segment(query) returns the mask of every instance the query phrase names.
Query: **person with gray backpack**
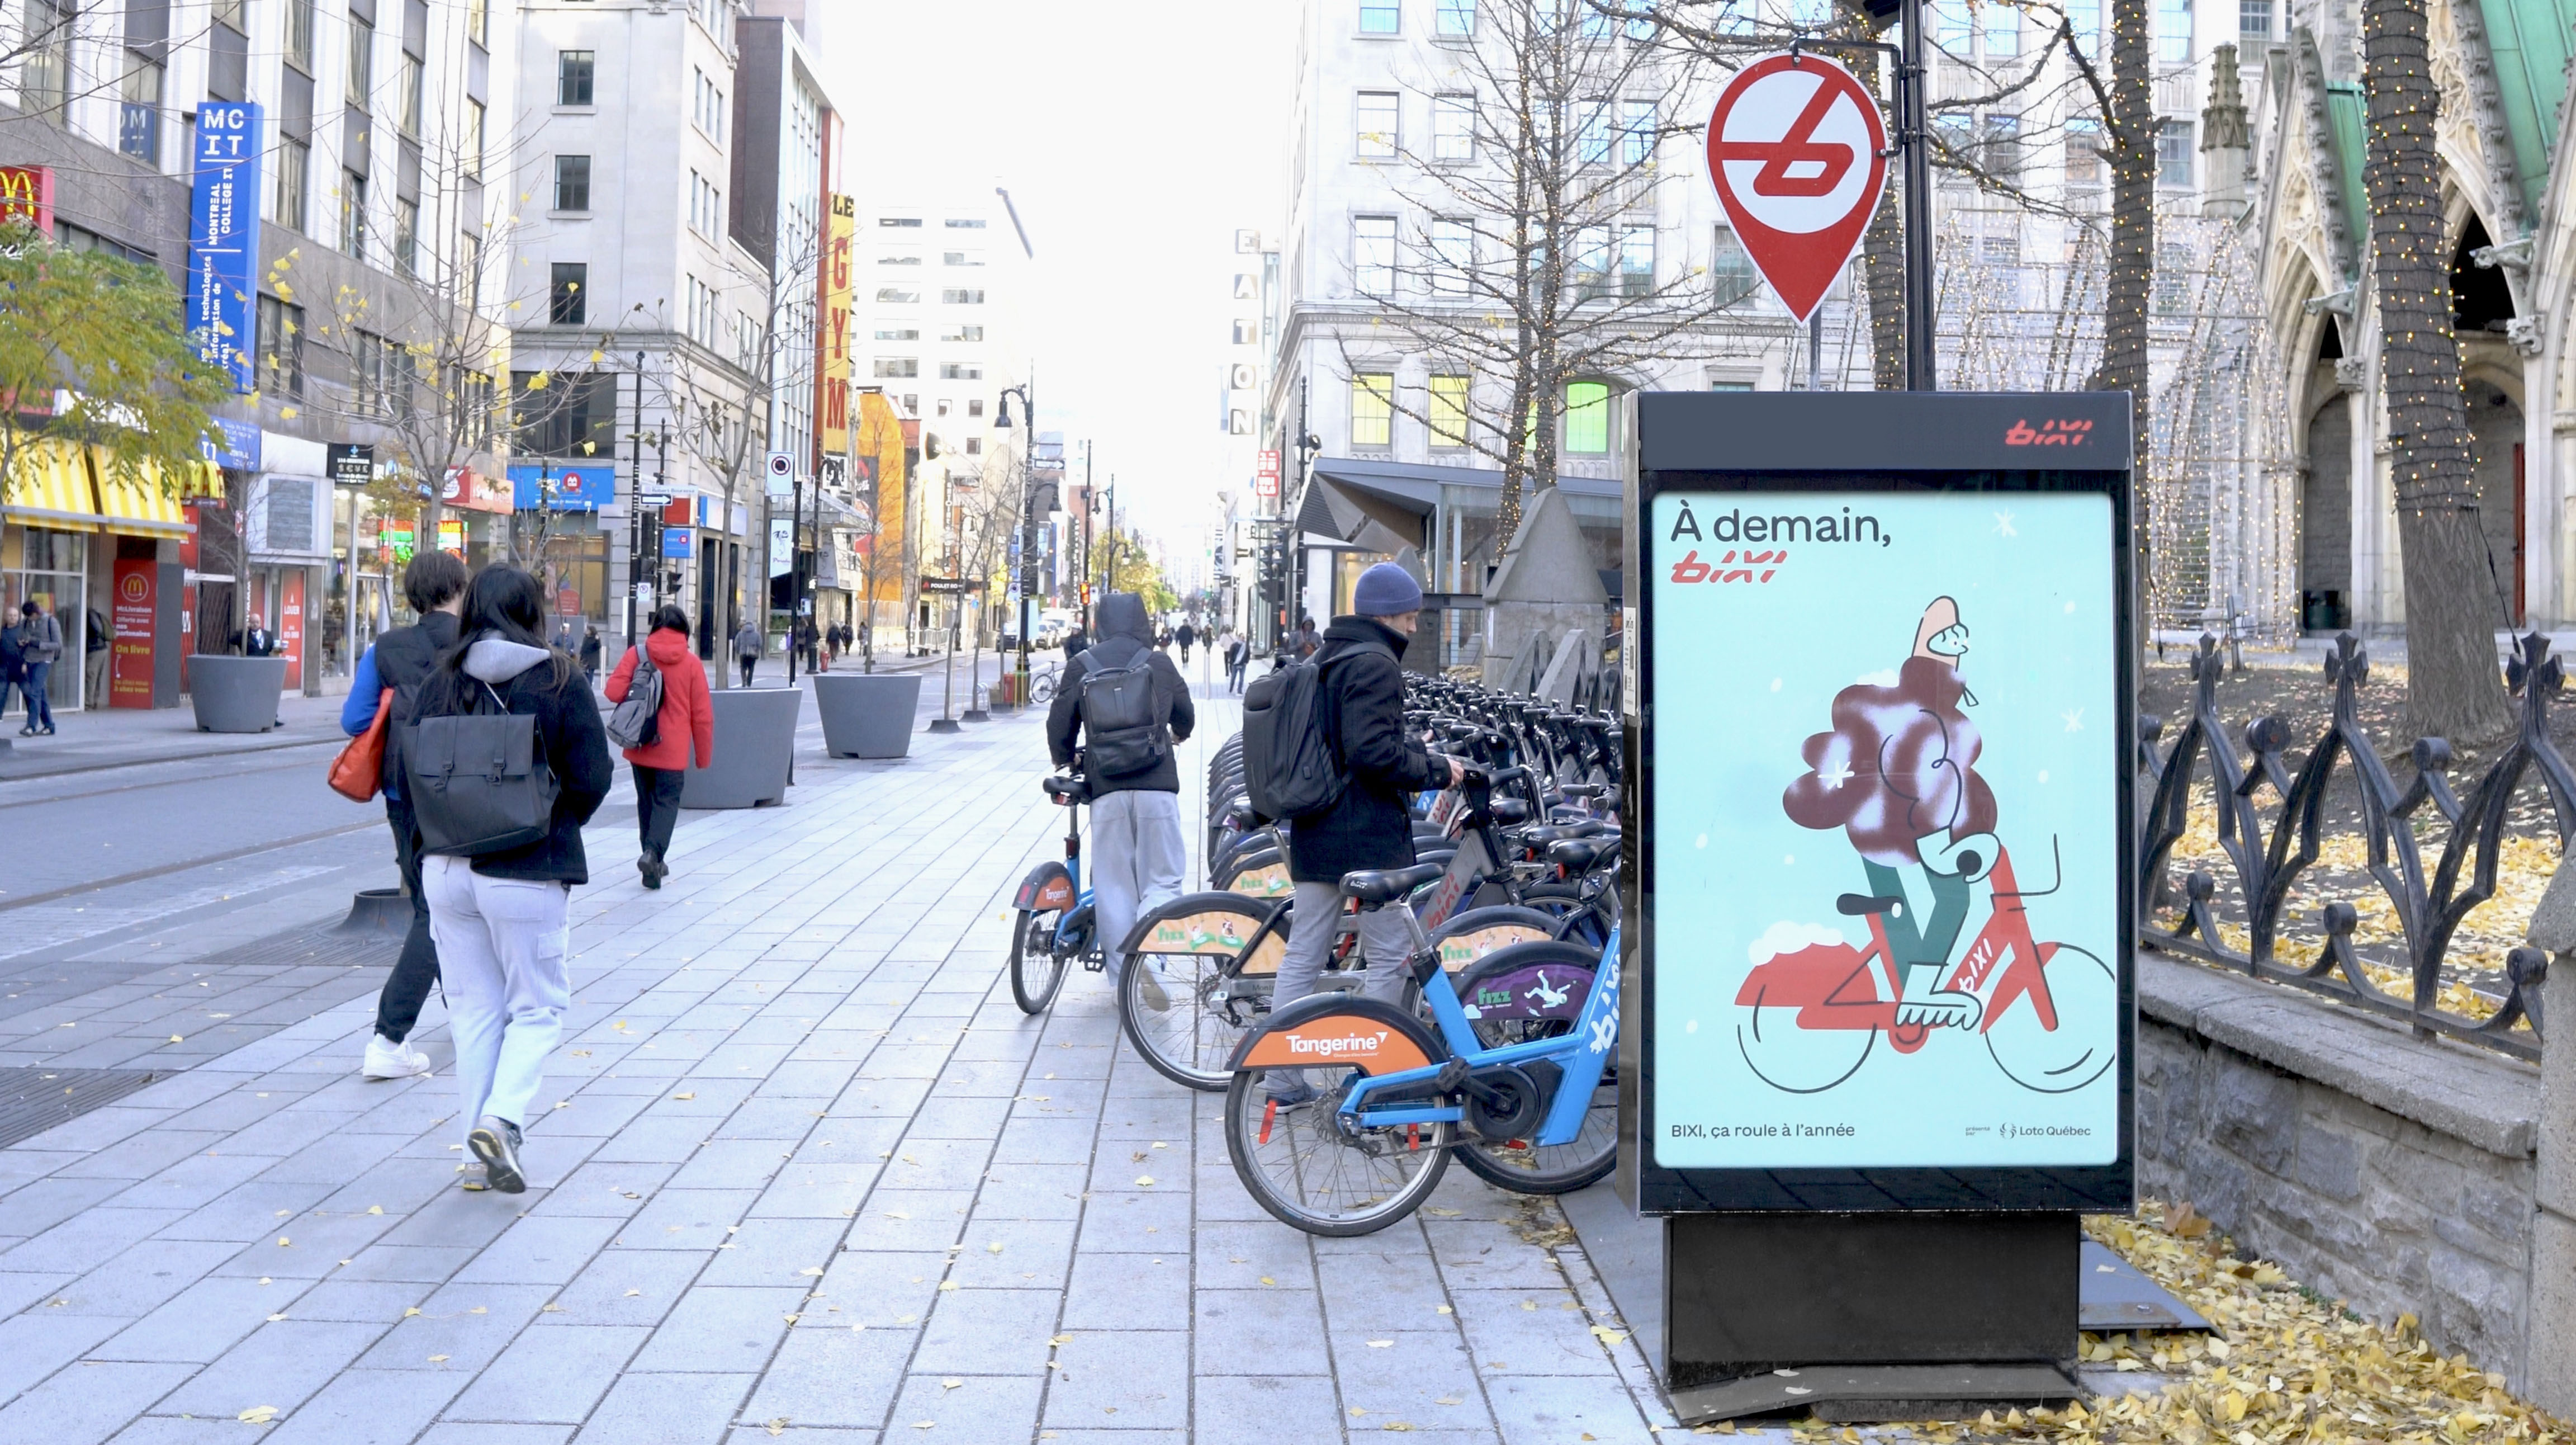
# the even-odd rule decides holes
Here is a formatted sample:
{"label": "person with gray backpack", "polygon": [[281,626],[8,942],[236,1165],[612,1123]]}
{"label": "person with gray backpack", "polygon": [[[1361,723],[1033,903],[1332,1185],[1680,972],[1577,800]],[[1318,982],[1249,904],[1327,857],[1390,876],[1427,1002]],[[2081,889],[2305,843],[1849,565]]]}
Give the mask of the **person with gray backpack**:
{"label": "person with gray backpack", "polygon": [[1110,987],[1116,992],[1126,961],[1119,947],[1141,913],[1179,896],[1187,865],[1178,807],[1179,775],[1173,744],[1190,738],[1196,717],[1187,685],[1170,657],[1152,646],[1153,633],[1140,595],[1112,592],[1098,606],[1096,641],[1069,664],[1050,709],[1046,731],[1053,760],[1059,769],[1080,760],[1093,811],[1089,878]]}

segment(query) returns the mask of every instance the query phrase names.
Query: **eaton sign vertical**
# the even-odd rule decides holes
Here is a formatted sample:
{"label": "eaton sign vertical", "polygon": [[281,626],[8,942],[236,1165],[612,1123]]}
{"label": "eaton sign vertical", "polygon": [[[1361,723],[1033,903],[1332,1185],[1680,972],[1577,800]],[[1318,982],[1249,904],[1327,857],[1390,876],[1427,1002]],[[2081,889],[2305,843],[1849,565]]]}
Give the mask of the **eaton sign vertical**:
{"label": "eaton sign vertical", "polygon": [[194,147],[187,325],[205,359],[230,371],[237,392],[256,389],[253,345],[260,206],[259,166],[262,107],[252,102],[206,102],[198,108]]}

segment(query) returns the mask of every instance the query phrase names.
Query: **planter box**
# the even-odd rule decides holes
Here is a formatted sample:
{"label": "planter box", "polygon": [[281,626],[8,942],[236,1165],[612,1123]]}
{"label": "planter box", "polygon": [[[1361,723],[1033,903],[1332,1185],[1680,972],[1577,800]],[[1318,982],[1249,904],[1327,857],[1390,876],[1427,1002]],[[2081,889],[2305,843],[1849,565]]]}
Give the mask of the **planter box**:
{"label": "planter box", "polygon": [[836,757],[899,758],[907,755],[922,684],[920,674],[826,674],[812,677],[828,755]]}
{"label": "planter box", "polygon": [[741,808],[781,803],[791,778],[794,741],[803,699],[801,690],[781,687],[713,691],[710,696],[716,762],[712,767],[687,769],[679,806],[698,809]]}
{"label": "planter box", "polygon": [[277,724],[288,659],[283,657],[241,657],[201,653],[187,659],[194,715],[200,730],[221,733],[257,733],[272,730]]}

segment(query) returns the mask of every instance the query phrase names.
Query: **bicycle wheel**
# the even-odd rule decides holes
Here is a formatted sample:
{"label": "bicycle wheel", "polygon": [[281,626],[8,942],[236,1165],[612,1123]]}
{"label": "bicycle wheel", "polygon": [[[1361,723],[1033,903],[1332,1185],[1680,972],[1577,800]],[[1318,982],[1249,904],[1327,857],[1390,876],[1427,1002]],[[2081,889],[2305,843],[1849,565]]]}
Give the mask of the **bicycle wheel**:
{"label": "bicycle wheel", "polygon": [[2092,953],[2070,944],[2041,944],[2045,959],[2045,981],[2057,1021],[2053,1030],[2040,1022],[2035,1000],[2022,1000],[2004,1010],[1985,1030],[1985,1040],[1998,1066],[2019,1085],[2038,1093],[2067,1093],[2087,1085],[2106,1071],[2116,1052],[2118,996],[2116,980],[2108,966]]}
{"label": "bicycle wheel", "polygon": [[[1598,952],[1560,941],[1513,944],[1485,955],[1458,975],[1455,985],[1461,1000],[1477,1011],[1473,1027],[1486,1048],[1559,1037],[1576,1026],[1598,968]],[[1457,1151],[1462,1164],[1485,1181],[1518,1193],[1555,1194],[1582,1188],[1606,1176],[1614,1166],[1618,1129],[1616,1061],[1603,1069],[1578,1135],[1567,1143],[1541,1146],[1524,1139],[1504,1141],[1463,1140]]]}
{"label": "bicycle wheel", "polygon": [[1450,1155],[1451,1127],[1447,1122],[1379,1129],[1344,1127],[1336,1110],[1345,1085],[1357,1072],[1315,1067],[1304,1071],[1319,1091],[1314,1100],[1291,1106],[1275,1105],[1264,1086],[1267,1070],[1249,1069],[1234,1074],[1226,1096],[1226,1134],[1229,1157],[1248,1194],[1277,1219],[1310,1234],[1334,1238],[1369,1234],[1407,1216],[1435,1190]]}
{"label": "bicycle wheel", "polygon": [[1014,1000],[1024,1013],[1034,1015],[1045,1010],[1061,988],[1069,960],[1054,947],[1058,915],[1054,910],[1036,914],[1022,909],[1013,933],[1009,973]]}
{"label": "bicycle wheel", "polygon": [[1053,672],[1038,674],[1031,682],[1031,700],[1033,704],[1043,704],[1052,702],[1056,687],[1055,676]]}
{"label": "bicycle wheel", "polygon": [[1136,949],[1127,956],[1117,992],[1121,1024],[1132,1047],[1159,1074],[1195,1091],[1216,1092],[1225,1089],[1233,1056],[1246,1029],[1268,1012],[1270,988],[1286,943],[1285,925],[1269,933],[1239,971],[1233,963],[1269,916],[1271,906],[1231,893],[1198,893],[1172,901],[1139,921]]}

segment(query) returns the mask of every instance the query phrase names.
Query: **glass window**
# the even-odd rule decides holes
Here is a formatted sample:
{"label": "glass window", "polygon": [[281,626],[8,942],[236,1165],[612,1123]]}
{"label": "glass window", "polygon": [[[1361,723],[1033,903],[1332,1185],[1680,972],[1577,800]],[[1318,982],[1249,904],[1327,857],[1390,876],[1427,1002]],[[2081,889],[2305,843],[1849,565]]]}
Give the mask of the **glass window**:
{"label": "glass window", "polygon": [[943,223],[946,229],[986,229],[988,224],[986,220],[981,218],[948,218]]}
{"label": "glass window", "polygon": [[943,265],[953,267],[982,267],[985,263],[981,252],[959,251],[947,251],[943,253]]}
{"label": "glass window", "polygon": [[918,266],[922,264],[923,257],[917,253],[884,253],[879,256],[878,264],[885,266]]}
{"label": "glass window", "polygon": [[556,262],[551,265],[548,321],[554,325],[583,325],[586,320],[587,263]]}
{"label": "glass window", "polygon": [[1570,454],[1601,454],[1609,451],[1609,387],[1601,382],[1572,382],[1565,387],[1565,408],[1561,431],[1563,449]]}
{"label": "glass window", "polygon": [[873,339],[881,341],[917,341],[920,337],[919,328],[880,328],[874,331]]}
{"label": "glass window", "polygon": [[1984,117],[1981,126],[1981,163],[1989,176],[2008,181],[2019,177],[2021,162],[2020,126],[2018,117],[1991,114]]}
{"label": "glass window", "polygon": [[874,359],[873,375],[878,378],[902,379],[918,377],[918,358],[882,357]]}
{"label": "glass window", "polygon": [[2089,59],[2099,56],[2100,21],[2102,0],[2065,0],[2064,9],[2070,27],[2073,31],[2082,53]]}
{"label": "glass window", "polygon": [[1585,40],[1605,41],[1613,38],[1615,22],[1612,17],[1589,4],[1587,0],[1573,0],[1577,16],[1577,34]]}
{"label": "glass window", "polygon": [[74,31],[74,14],[69,0],[27,0],[22,24],[25,37],[19,50],[18,103],[25,112],[53,116],[68,104],[69,52]]}
{"label": "glass window", "polygon": [[1973,42],[1973,27],[1968,0],[1935,0],[1934,39],[1940,48],[1962,57],[1970,54]]}
{"label": "glass window", "polygon": [[882,287],[877,290],[875,300],[880,304],[893,304],[904,305],[919,304],[922,294],[917,288],[901,287]]}
{"label": "glass window", "polygon": [[1655,228],[1650,224],[1623,225],[1620,232],[1618,259],[1620,294],[1629,297],[1643,297],[1651,294],[1655,287]]}
{"label": "glass window", "polygon": [[1363,216],[1354,218],[1354,286],[1362,295],[1383,296],[1393,292],[1396,279],[1396,219],[1389,216]]}
{"label": "glass window", "polygon": [[554,210],[566,212],[586,212],[590,210],[591,157],[587,155],[558,155],[555,160]]}
{"label": "glass window", "polygon": [[1820,29],[1826,22],[1830,8],[1826,0],[1792,0],[1788,7],[1791,23],[1798,29],[1812,32]]}
{"label": "glass window", "polygon": [[1435,31],[1437,35],[1447,37],[1463,37],[1472,35],[1475,27],[1475,0],[1437,0],[1435,11]]}
{"label": "glass window", "polygon": [[1363,158],[1393,158],[1397,152],[1399,129],[1399,94],[1392,92],[1360,92],[1357,105],[1357,154]]}
{"label": "glass window", "polygon": [[1399,29],[1400,8],[1395,0],[1359,0],[1359,29],[1362,34],[1395,34]]}
{"label": "glass window", "polygon": [[341,193],[340,248],[353,259],[365,259],[365,219],[367,180],[353,171],[344,171]]}
{"label": "glass window", "polygon": [[942,304],[983,304],[985,300],[985,290],[978,288],[963,289],[951,288],[942,290]]}
{"label": "glass window", "polygon": [[281,137],[277,148],[276,175],[271,220],[281,226],[299,232],[305,229],[309,164],[309,143],[292,137]]}
{"label": "glass window", "polygon": [[595,50],[560,50],[558,57],[558,90],[557,105],[584,106],[594,104]]}
{"label": "glass window", "polygon": [[309,76],[315,69],[313,58],[314,20],[314,0],[284,0],[284,58]]}
{"label": "glass window", "polygon": [[420,58],[406,52],[402,55],[398,78],[398,127],[402,134],[416,138],[420,135],[424,96],[424,66]]}
{"label": "glass window", "polygon": [[949,343],[981,343],[985,338],[985,328],[981,325],[955,325],[943,328],[940,340]]}
{"label": "glass window", "polygon": [[118,147],[123,154],[157,165],[160,157],[160,108],[164,74],[162,66],[129,52],[127,71],[123,81]]}
{"label": "glass window", "polygon": [[488,46],[488,18],[489,0],[466,0],[465,9],[467,38],[479,46]]}
{"label": "glass window", "polygon": [[1431,446],[1437,449],[1464,448],[1468,443],[1468,414],[1470,378],[1463,375],[1435,375],[1429,378],[1427,411]]}
{"label": "glass window", "polygon": [[1441,218],[1432,220],[1429,226],[1431,289],[1435,294],[1456,296],[1468,294],[1470,274],[1475,261],[1474,235],[1471,223],[1465,220]]}
{"label": "glass window", "polygon": [[1573,257],[1573,281],[1579,300],[1595,299],[1607,292],[1613,257],[1611,227],[1603,225],[1584,227],[1577,231]]}
{"label": "glass window", "polygon": [[398,197],[395,203],[394,253],[399,272],[407,277],[416,277],[418,273],[418,229],[419,207],[417,201]]}
{"label": "glass window", "polygon": [[1728,305],[1752,295],[1757,285],[1756,273],[1749,256],[1730,227],[1716,227],[1710,269],[1713,296],[1718,305]]}
{"label": "glass window", "polygon": [[881,228],[920,228],[924,222],[919,218],[880,217],[877,223]]}
{"label": "glass window", "polygon": [[1646,100],[1625,100],[1620,103],[1621,163],[1622,167],[1638,167],[1653,157],[1656,146],[1658,124],[1654,102]]}
{"label": "glass window", "polygon": [[352,12],[348,19],[348,65],[346,82],[346,104],[362,112],[370,109],[372,85],[372,52],[374,41],[374,28],[368,20]]}
{"label": "glass window", "polygon": [[2190,0],[2157,0],[2155,31],[2157,58],[2161,63],[2172,65],[2189,63],[2192,57],[2192,9]]}
{"label": "glass window", "polygon": [[1356,447],[1386,447],[1391,445],[1393,376],[1389,373],[1357,373],[1352,378],[1351,405],[1351,444]]}
{"label": "glass window", "polygon": [[1579,164],[1592,166],[1608,164],[1613,148],[1613,103],[1608,97],[1586,98],[1578,103],[1579,124],[1577,158]]}
{"label": "glass window", "polygon": [[303,309],[262,293],[256,300],[260,389],[274,395],[300,399],[304,396],[304,361]]}
{"label": "glass window", "polygon": [[1983,33],[1984,53],[1990,60],[2019,56],[2021,49],[2021,12],[2017,5],[1989,0],[1983,7]]}
{"label": "glass window", "polygon": [[479,178],[483,167],[486,106],[482,102],[469,99],[465,104],[464,132],[460,145],[460,169],[468,179]]}
{"label": "glass window", "polygon": [[2194,166],[2194,123],[2188,120],[2166,119],[2160,121],[2157,140],[2158,184],[2167,186],[2188,187],[2193,184]]}
{"label": "glass window", "polygon": [[2090,186],[2102,184],[2104,177],[2104,162],[2099,121],[2090,117],[2073,117],[2065,122],[2066,141],[2065,160],[2066,181],[2072,186]]}
{"label": "glass window", "polygon": [[1470,161],[1474,156],[1475,98],[1471,95],[1442,95],[1435,98],[1433,104],[1433,159],[1443,161]]}
{"label": "glass window", "polygon": [[2267,42],[2272,36],[2274,0],[2239,0],[2239,31],[2243,38]]}
{"label": "glass window", "polygon": [[962,380],[979,380],[983,377],[980,364],[948,362],[940,364],[939,379]]}

